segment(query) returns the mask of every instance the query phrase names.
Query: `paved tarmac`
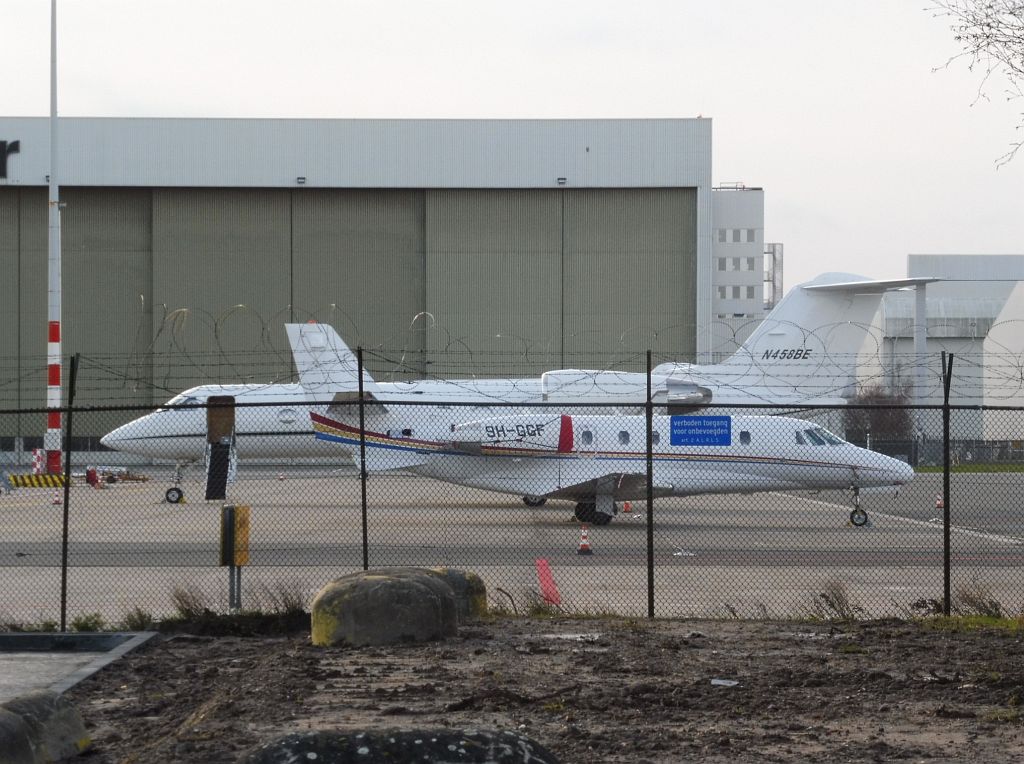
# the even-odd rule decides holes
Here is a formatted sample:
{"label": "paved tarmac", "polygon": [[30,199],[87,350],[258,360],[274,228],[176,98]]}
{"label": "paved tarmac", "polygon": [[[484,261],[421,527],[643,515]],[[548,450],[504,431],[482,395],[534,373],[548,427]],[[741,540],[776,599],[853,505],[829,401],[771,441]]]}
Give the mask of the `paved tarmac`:
{"label": "paved tarmac", "polygon": [[[653,543],[655,613],[664,616],[787,616],[814,613],[824,589],[840,586],[866,615],[902,615],[918,601],[942,597],[943,530],[935,501],[942,475],[921,475],[894,498],[891,491],[866,493],[861,501],[872,520],[866,528],[849,525],[850,496],[843,492],[706,496],[656,500]],[[590,556],[577,555],[581,528],[572,516],[572,503],[552,501],[542,508],[526,508],[518,498],[405,476],[378,476],[369,481],[367,517],[368,565],[444,565],[469,568],[484,576],[493,603],[524,611],[537,597],[537,559],[548,560],[565,609],[640,615],[647,613],[646,506],[638,501],[606,527],[589,527]],[[162,500],[166,483],[116,484],[104,490],[73,486],[69,511],[69,615],[97,613],[114,624],[135,606],[159,616],[174,611],[174,594],[191,593],[213,609],[226,608],[228,571],[218,566],[221,502],[203,502],[198,478],[184,484],[188,503],[171,506]],[[359,485],[350,470],[249,468],[229,490],[229,500],[252,505],[250,563],[242,572],[243,606],[269,608],[285,594],[310,599],[325,581],[363,566],[363,535]],[[1016,612],[1024,599],[1024,474],[954,475],[951,556],[954,588],[977,587]],[[12,596],[0,609],[0,621],[33,622],[59,618],[62,507],[52,505],[52,490],[24,489],[0,498],[0,575]]]}

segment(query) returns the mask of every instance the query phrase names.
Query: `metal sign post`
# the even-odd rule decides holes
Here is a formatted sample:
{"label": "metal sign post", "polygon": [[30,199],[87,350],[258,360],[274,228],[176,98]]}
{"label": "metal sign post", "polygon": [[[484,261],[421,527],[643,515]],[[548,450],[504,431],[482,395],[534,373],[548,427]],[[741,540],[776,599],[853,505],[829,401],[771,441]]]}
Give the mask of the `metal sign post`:
{"label": "metal sign post", "polygon": [[241,611],[241,576],[242,568],[249,563],[249,547],[250,507],[243,505],[224,505],[222,509],[221,520],[220,566],[229,568],[229,609],[233,612]]}

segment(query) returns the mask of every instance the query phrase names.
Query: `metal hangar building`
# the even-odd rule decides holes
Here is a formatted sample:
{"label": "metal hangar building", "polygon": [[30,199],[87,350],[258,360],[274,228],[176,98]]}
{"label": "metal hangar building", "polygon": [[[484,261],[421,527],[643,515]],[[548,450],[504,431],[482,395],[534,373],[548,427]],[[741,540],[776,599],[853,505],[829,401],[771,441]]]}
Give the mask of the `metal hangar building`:
{"label": "metal hangar building", "polygon": [[[369,370],[385,379],[437,375],[528,375],[559,367],[604,368],[651,350],[663,357],[694,359],[709,351],[712,304],[711,119],[542,120],[309,120],[60,118],[58,142],[62,227],[64,353],[80,353],[121,383],[83,385],[75,402],[151,404],[197,383],[278,381],[291,373],[284,322],[315,320],[331,323],[349,344],[374,350]],[[0,117],[0,264],[0,346],[4,347],[0,408],[43,406],[45,381],[49,119]]]}

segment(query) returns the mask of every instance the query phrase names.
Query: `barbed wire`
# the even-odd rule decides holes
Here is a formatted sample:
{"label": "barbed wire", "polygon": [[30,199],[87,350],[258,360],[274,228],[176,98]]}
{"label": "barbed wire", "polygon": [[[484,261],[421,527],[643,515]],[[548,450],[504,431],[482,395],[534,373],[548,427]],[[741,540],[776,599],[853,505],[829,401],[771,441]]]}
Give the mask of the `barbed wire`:
{"label": "barbed wire", "polygon": [[[878,326],[839,322],[808,330],[786,322],[785,328],[797,328],[805,345],[821,349],[806,360],[800,358],[783,364],[767,362],[758,346],[742,348],[743,339],[756,322],[713,321],[709,328],[716,364],[706,381],[747,392],[758,387],[777,392],[849,396],[858,389],[880,387],[898,392],[923,380],[925,397],[942,394],[941,348],[954,351],[953,393],[1005,402],[1024,394],[1024,348],[1017,338],[1024,337],[1022,320],[995,322],[984,338],[945,335],[964,329],[958,321],[928,323],[930,350],[924,357],[904,350],[911,337],[889,337]],[[601,371],[644,372],[649,348],[656,364],[700,383],[702,371],[692,351],[664,348],[665,343],[696,334],[696,328],[679,322],[652,329],[635,326],[613,332],[594,329],[568,334],[560,341],[549,336],[533,338],[505,330],[486,336],[458,335],[429,312],[416,313],[402,331],[373,342],[352,317],[332,303],[327,312],[352,348],[363,346],[368,372],[379,382],[401,382],[414,390],[418,380],[507,378],[534,379],[545,371],[580,368]],[[162,311],[152,338],[143,344],[144,330],[136,326],[134,344],[123,353],[82,351],[77,391],[93,402],[168,397],[197,384],[230,384],[269,385],[296,382],[289,345],[280,327],[291,314],[314,317],[314,311],[279,310],[267,317],[244,305],[235,305],[218,314],[188,307]],[[47,359],[45,354],[0,355],[0,397],[6,405],[29,388],[45,385]],[[861,346],[859,353],[832,352],[830,346]],[[488,338],[504,344],[506,348],[475,348]],[[913,323],[902,327],[912,336]]]}

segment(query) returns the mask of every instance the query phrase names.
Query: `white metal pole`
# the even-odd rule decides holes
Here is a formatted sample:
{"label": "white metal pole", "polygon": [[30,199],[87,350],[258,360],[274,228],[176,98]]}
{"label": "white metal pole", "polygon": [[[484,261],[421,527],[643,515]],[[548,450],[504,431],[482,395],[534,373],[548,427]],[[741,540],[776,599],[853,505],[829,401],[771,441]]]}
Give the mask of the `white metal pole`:
{"label": "white metal pole", "polygon": [[61,265],[60,216],[58,174],[57,67],[57,43],[56,0],[51,0],[51,60],[50,83],[50,154],[48,227],[47,364],[46,405],[48,409],[44,448],[46,452],[46,471],[51,474],[62,473],[61,413],[57,410],[61,405],[61,369],[62,365],[61,330]]}
{"label": "white metal pole", "polygon": [[[925,404],[924,398],[927,376],[927,320],[926,283],[918,283],[915,288],[914,337],[914,345],[915,367],[911,403],[917,405]],[[924,411],[915,410],[915,419],[917,435],[923,434],[925,419]]]}

